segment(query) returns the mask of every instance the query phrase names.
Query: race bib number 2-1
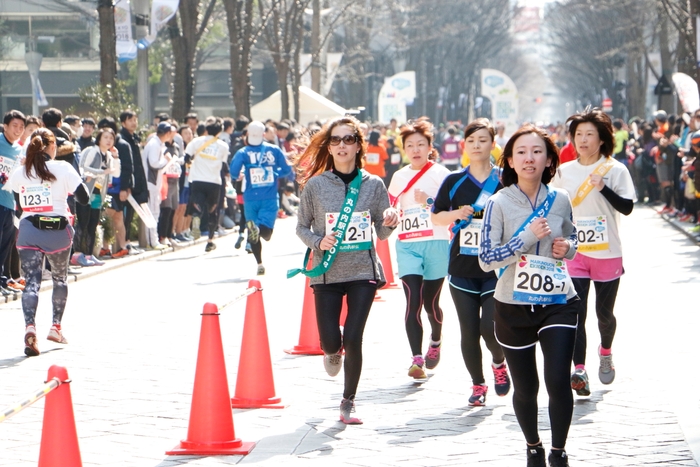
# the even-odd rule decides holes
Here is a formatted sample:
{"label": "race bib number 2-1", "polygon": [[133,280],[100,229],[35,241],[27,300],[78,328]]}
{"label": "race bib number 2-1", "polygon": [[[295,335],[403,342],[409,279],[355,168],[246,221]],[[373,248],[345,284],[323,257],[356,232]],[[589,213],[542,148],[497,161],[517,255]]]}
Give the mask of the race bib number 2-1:
{"label": "race bib number 2-1", "polygon": [[20,188],[19,197],[22,210],[28,212],[48,212],[52,211],[53,207],[52,195],[50,182],[45,182],[41,184],[22,186]]}
{"label": "race bib number 2-1", "polygon": [[[347,227],[345,237],[339,247],[339,252],[347,251],[370,250],[372,246],[371,223],[370,211],[353,212],[350,222]],[[326,235],[331,234],[336,226],[340,213],[326,213]]]}
{"label": "race bib number 2-1", "polygon": [[525,254],[520,256],[516,264],[513,299],[524,303],[544,305],[566,303],[568,290],[572,285],[565,261],[529,254]]}

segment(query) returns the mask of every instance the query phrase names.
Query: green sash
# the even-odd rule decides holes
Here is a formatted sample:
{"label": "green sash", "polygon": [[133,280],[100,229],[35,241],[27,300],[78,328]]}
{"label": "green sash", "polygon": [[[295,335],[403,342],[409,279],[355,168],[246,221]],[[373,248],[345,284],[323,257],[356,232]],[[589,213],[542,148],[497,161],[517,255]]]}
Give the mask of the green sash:
{"label": "green sash", "polygon": [[361,170],[356,177],[349,185],[344,205],[341,211],[334,229],[335,235],[338,239],[337,244],[329,250],[324,252],[324,256],[320,264],[315,268],[311,270],[306,270],[305,268],[308,263],[312,249],[307,249],[304,261],[304,269],[293,269],[287,271],[287,278],[293,277],[301,273],[311,278],[319,276],[326,273],[333,263],[337,254],[340,250],[340,245],[345,237],[345,234],[350,223],[359,193],[362,180]]}

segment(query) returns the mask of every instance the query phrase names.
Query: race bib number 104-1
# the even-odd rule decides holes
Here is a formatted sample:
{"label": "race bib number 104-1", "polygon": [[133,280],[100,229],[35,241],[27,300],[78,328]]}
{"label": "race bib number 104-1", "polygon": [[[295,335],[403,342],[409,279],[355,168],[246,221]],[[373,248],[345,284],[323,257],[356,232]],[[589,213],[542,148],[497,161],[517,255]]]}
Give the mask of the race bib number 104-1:
{"label": "race bib number 104-1", "polygon": [[406,240],[419,238],[432,237],[434,233],[429,210],[421,205],[417,205],[402,210],[400,215],[399,234],[398,236],[399,240]]}

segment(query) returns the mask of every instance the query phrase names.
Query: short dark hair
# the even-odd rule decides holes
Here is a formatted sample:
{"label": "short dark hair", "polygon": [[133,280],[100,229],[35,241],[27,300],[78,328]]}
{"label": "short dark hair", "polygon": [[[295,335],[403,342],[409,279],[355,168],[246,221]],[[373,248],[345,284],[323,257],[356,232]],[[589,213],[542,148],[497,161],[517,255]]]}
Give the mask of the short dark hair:
{"label": "short dark hair", "polygon": [[95,126],[95,121],[94,119],[90,117],[87,117],[82,119],[82,124],[84,125],[88,125]]}
{"label": "short dark hair", "polygon": [[593,108],[587,107],[586,109],[569,117],[566,122],[569,126],[569,139],[574,142],[577,127],[582,123],[592,123],[597,129],[599,138],[603,144],[600,146],[600,152],[603,156],[608,157],[612,155],[615,147],[614,133],[611,118],[599,108]]}
{"label": "short dark hair", "polygon": [[25,126],[27,126],[31,124],[34,124],[41,128],[42,124],[42,121],[37,117],[33,115],[30,115],[26,117]]}
{"label": "short dark hair", "polygon": [[97,123],[97,127],[100,129],[105,128],[111,128],[116,134],[117,132],[117,127],[115,119],[112,117],[104,117]]}
{"label": "short dark hair", "polygon": [[208,135],[215,136],[221,133],[223,124],[221,118],[217,117],[209,117],[204,121],[204,126],[208,134]]}
{"label": "short dark hair", "polygon": [[196,113],[189,113],[185,116],[184,120],[185,124],[188,120],[193,119],[197,121],[199,120],[198,118],[198,114]]}
{"label": "short dark hair", "polygon": [[204,123],[198,123],[196,130],[196,136],[201,136],[205,134],[206,128]]}
{"label": "short dark hair", "polygon": [[496,132],[492,123],[489,119],[485,118],[477,118],[468,124],[464,131],[464,139],[466,140],[469,136],[478,131],[483,129],[487,130],[491,138],[492,143],[495,139]]}
{"label": "short dark hair", "polygon": [[275,124],[276,130],[290,130],[290,126],[287,124],[283,122],[278,122],[276,123]]}
{"label": "short dark hair", "polygon": [[250,122],[249,118],[243,115],[241,115],[236,119],[235,124],[235,131],[240,132],[242,132]]}
{"label": "short dark hair", "polygon": [[75,123],[81,122],[80,117],[76,115],[69,115],[63,118],[63,122],[64,122],[70,125],[77,124]]}
{"label": "short dark hair", "polygon": [[21,111],[17,110],[11,110],[7,112],[6,112],[3,119],[3,123],[4,125],[8,125],[13,119],[17,119],[22,120],[25,125],[27,120],[25,116]]}
{"label": "short dark hair", "polygon": [[158,122],[162,122],[170,120],[170,116],[168,113],[164,112],[160,113],[155,117],[160,121]]}
{"label": "short dark hair", "polygon": [[99,129],[95,137],[95,143],[98,147],[99,145],[103,134],[108,133],[112,134],[116,144],[116,133],[111,127],[107,126],[104,127],[100,129]]}
{"label": "short dark hair", "polygon": [[502,169],[502,185],[509,186],[518,182],[518,176],[514,169],[508,164],[508,159],[512,159],[515,142],[522,136],[535,133],[534,134],[540,137],[545,143],[547,158],[551,160],[550,166],[543,171],[541,180],[543,184],[547,184],[551,181],[555,174],[559,163],[559,156],[558,149],[556,145],[545,130],[529,123],[520,127],[510,138],[506,144],[499,160],[499,165]]}
{"label": "short dark hair", "polygon": [[225,131],[234,126],[234,119],[229,117],[223,119],[223,130]]}
{"label": "short dark hair", "polygon": [[53,127],[58,127],[62,120],[63,116],[62,112],[56,108],[50,108],[42,113],[41,118],[46,128]]}
{"label": "short dark hair", "polygon": [[122,124],[127,120],[137,116],[137,114],[133,111],[129,109],[127,109],[121,113],[119,119]]}

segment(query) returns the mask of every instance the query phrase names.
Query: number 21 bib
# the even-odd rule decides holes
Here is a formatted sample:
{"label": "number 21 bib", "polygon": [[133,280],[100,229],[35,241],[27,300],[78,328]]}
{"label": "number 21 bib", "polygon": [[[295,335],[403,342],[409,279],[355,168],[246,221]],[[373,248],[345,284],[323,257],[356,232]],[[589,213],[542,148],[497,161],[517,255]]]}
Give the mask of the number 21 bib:
{"label": "number 21 bib", "polygon": [[478,256],[479,244],[480,244],[479,239],[483,223],[483,219],[472,219],[470,223],[464,228],[460,230],[459,238],[460,254],[472,256]]}
{"label": "number 21 bib", "polygon": [[513,299],[522,302],[541,305],[558,304],[566,303],[568,290],[572,285],[564,259],[554,259],[531,254],[522,254],[516,264]]}

